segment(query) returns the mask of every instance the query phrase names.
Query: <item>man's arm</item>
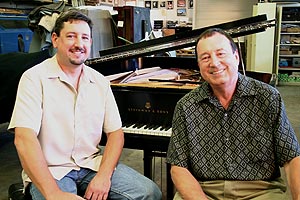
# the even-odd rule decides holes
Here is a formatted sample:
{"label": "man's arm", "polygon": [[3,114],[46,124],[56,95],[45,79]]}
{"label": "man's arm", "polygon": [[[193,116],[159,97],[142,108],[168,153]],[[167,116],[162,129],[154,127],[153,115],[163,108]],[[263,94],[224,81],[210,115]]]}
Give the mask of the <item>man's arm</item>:
{"label": "man's arm", "polygon": [[290,188],[293,200],[300,200],[300,156],[294,158],[285,164],[284,167],[287,178],[288,184]]}
{"label": "man's arm", "polygon": [[26,128],[20,128],[16,127],[15,130],[15,138],[14,142],[17,150],[20,161],[24,170],[31,180],[47,200],[68,199],[83,199],[71,193],[62,192],[59,188],[49,170],[40,146],[36,133],[32,129]]}
{"label": "man's arm", "polygon": [[171,168],[171,176],[174,184],[177,190],[180,194],[183,199],[188,200],[203,200],[207,199],[205,194],[202,189],[199,183],[187,169],[182,167],[172,165]]}
{"label": "man's arm", "polygon": [[103,199],[107,199],[108,193],[110,189],[111,185],[111,177],[118,162],[122,152],[124,143],[124,134],[121,128],[119,130],[106,134],[107,136],[107,141],[104,152],[98,172],[91,182],[90,183],[87,189],[84,197],[88,199],[90,199],[95,196],[98,196],[98,198]]}

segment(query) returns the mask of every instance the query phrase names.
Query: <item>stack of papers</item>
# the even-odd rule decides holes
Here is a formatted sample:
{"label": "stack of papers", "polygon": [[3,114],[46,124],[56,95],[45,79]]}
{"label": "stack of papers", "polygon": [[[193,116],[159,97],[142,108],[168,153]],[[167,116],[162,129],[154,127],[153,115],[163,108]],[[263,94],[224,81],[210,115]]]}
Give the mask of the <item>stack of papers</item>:
{"label": "stack of papers", "polygon": [[106,76],[110,81],[114,81],[119,80],[119,83],[146,83],[151,81],[151,79],[164,80],[174,80],[178,78],[178,74],[176,71],[168,69],[163,69],[159,67],[154,67],[150,68],[147,68],[141,69],[134,71],[126,72],[112,75]]}

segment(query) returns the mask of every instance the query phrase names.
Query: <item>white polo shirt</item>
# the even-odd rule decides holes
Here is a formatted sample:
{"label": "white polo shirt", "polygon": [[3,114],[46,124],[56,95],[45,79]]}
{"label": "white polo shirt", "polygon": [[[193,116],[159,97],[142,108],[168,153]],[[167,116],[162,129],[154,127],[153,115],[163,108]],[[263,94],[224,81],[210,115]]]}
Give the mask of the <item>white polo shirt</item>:
{"label": "white polo shirt", "polygon": [[[9,128],[24,127],[33,129],[37,134],[49,168],[55,179],[60,179],[73,169],[78,169],[82,167],[88,168],[97,171],[102,157],[98,145],[101,139],[102,131],[107,132],[112,132],[122,127],[121,121],[117,106],[108,80],[102,75],[88,66],[84,66],[82,75],[79,84],[78,93],[69,82],[66,76],[57,63],[56,55],[27,70],[23,75],[19,84],[15,106]],[[26,173],[22,180],[29,181]]]}

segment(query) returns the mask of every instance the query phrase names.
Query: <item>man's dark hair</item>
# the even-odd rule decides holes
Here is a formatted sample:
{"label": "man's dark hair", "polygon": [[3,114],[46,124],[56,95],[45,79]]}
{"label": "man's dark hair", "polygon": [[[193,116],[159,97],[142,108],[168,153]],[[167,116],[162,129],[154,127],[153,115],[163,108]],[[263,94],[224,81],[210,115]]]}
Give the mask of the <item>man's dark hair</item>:
{"label": "man's dark hair", "polygon": [[59,38],[60,34],[60,33],[64,26],[64,22],[71,22],[75,20],[78,20],[85,21],[89,26],[92,34],[92,30],[93,24],[91,19],[80,11],[81,10],[75,9],[70,9],[70,10],[63,12],[60,15],[57,19],[55,23],[55,25],[52,31],[52,33],[56,33],[56,34]]}
{"label": "man's dark hair", "polygon": [[195,52],[197,61],[198,61],[197,47],[199,40],[207,38],[212,36],[218,33],[225,36],[230,42],[230,44],[232,48],[233,53],[237,51],[238,49],[237,45],[236,44],[233,40],[231,36],[223,30],[219,28],[212,28],[208,29],[201,33],[199,37],[196,42]]}

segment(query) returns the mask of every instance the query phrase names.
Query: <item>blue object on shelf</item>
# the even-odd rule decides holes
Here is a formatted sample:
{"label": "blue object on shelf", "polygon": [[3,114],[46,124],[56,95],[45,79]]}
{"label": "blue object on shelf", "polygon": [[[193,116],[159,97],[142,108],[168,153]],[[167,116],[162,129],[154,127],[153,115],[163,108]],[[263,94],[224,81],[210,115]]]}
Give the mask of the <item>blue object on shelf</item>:
{"label": "blue object on shelf", "polygon": [[279,62],[279,66],[282,67],[287,67],[288,66],[288,62],[285,60],[280,60]]}
{"label": "blue object on shelf", "polygon": [[10,53],[13,52],[17,52],[19,51],[18,42],[18,36],[22,36],[24,44],[24,52],[28,52],[29,50],[30,44],[32,39],[33,33],[28,27],[28,20],[26,15],[0,15],[0,54]]}

